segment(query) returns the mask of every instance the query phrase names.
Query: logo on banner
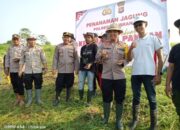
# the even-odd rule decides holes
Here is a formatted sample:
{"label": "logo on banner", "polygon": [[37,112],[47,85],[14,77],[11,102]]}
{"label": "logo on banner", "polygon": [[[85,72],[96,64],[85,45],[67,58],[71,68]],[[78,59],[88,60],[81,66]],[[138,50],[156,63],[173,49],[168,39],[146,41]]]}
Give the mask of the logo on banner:
{"label": "logo on banner", "polygon": [[117,3],[118,9],[118,13],[123,13],[124,11],[125,1],[122,1]]}
{"label": "logo on banner", "polygon": [[76,21],[80,20],[80,17],[82,17],[86,11],[87,10],[83,11],[76,12]]}
{"label": "logo on banner", "polygon": [[102,14],[103,16],[108,15],[112,13],[112,10],[110,8],[106,7],[103,11]]}

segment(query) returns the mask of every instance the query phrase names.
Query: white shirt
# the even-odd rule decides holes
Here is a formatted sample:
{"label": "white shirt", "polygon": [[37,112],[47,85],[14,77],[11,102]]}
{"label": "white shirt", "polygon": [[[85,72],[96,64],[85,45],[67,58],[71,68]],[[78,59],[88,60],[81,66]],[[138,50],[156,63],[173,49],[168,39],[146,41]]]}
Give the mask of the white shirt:
{"label": "white shirt", "polygon": [[134,61],[132,67],[132,75],[150,75],[154,76],[155,75],[156,67],[154,59],[154,55],[156,51],[162,48],[162,46],[161,42],[157,37],[153,35],[148,34],[142,38],[140,38],[134,41],[137,45],[132,51],[132,55],[134,59]]}

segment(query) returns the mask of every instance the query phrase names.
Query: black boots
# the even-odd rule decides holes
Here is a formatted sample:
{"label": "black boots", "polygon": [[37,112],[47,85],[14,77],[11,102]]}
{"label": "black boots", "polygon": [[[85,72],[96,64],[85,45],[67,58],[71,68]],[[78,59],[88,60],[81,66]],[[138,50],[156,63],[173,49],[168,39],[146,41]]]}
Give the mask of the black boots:
{"label": "black boots", "polygon": [[88,89],[87,98],[87,106],[91,105],[91,101],[93,93],[93,91],[89,91]]}
{"label": "black boots", "polygon": [[67,88],[66,91],[66,102],[68,102],[70,98],[71,92],[71,88]]}
{"label": "black boots", "polygon": [[105,103],[104,101],[103,106],[104,115],[103,122],[105,124],[107,124],[109,119],[110,111],[110,103]]}
{"label": "black boots", "polygon": [[139,110],[140,106],[138,105],[134,105],[136,106],[133,106],[132,114],[133,118],[131,122],[130,123],[129,128],[130,126],[130,130],[134,130],[136,127],[138,122]]}
{"label": "black boots", "polygon": [[84,90],[79,90],[79,99],[82,100],[83,100]]}
{"label": "black boots", "polygon": [[[135,105],[134,107],[133,105],[133,109],[132,112],[133,118],[130,124],[130,130],[134,130],[136,128],[138,121],[139,112],[139,108],[140,106],[139,105]],[[150,118],[151,122],[149,130],[157,130],[157,110],[150,110]]]}
{"label": "black boots", "polygon": [[[89,91],[88,89],[87,96],[87,105],[88,107],[91,103],[93,92],[94,91]],[[84,90],[79,90],[79,99],[82,100],[83,100]]]}
{"label": "black boots", "polygon": [[150,129],[148,130],[157,130],[157,110],[150,110],[150,121],[151,119]]}
{"label": "black boots", "polygon": [[[116,121],[115,126],[116,130],[123,130],[123,125],[121,120],[122,118],[123,108],[123,104],[116,104]],[[110,113],[111,103],[105,103],[104,101],[103,106],[104,115],[103,122],[105,124],[107,124],[109,119]]]}
{"label": "black boots", "polygon": [[121,119],[122,119],[123,108],[123,104],[116,104],[116,129],[119,130],[123,130],[124,129],[123,126]]}
{"label": "black boots", "polygon": [[[58,91],[56,91],[55,101],[54,99],[53,103],[53,106],[58,106],[60,102],[59,97],[62,90]],[[66,102],[68,102],[70,98],[71,92],[71,88],[67,88],[66,91]]]}
{"label": "black boots", "polygon": [[55,101],[54,99],[53,104],[53,106],[58,106],[60,101],[59,100],[60,91],[56,91]]}

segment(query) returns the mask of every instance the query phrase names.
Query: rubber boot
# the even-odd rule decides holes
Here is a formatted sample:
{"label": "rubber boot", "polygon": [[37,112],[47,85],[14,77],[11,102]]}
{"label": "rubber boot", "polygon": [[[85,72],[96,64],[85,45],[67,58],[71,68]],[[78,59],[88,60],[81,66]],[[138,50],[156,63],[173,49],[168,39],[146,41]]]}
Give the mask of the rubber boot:
{"label": "rubber boot", "polygon": [[27,103],[26,103],[25,107],[29,107],[31,105],[32,101],[32,89],[28,90],[26,90],[27,96]]}
{"label": "rubber boot", "polygon": [[150,110],[150,118],[151,122],[150,129],[148,130],[157,130],[157,110]]}
{"label": "rubber boot", "polygon": [[70,98],[71,92],[71,88],[67,88],[66,91],[66,102],[68,102]]}
{"label": "rubber boot", "polygon": [[60,101],[59,99],[60,93],[60,91],[56,91],[55,101],[54,99],[53,104],[53,106],[58,106]]}
{"label": "rubber boot", "polygon": [[92,97],[93,93],[93,91],[89,91],[88,89],[87,98],[87,106],[90,106],[91,104]]}
{"label": "rubber boot", "polygon": [[103,122],[105,124],[107,124],[109,119],[110,112],[110,108],[111,104],[109,103],[105,103],[104,101],[103,106],[104,115]]}
{"label": "rubber boot", "polygon": [[35,89],[35,95],[36,103],[39,105],[43,105],[43,102],[41,100],[41,89]]}
{"label": "rubber boot", "polygon": [[84,92],[84,90],[79,90],[79,99],[82,100],[83,100]]}
{"label": "rubber boot", "polygon": [[123,104],[116,104],[116,129],[119,130],[123,130],[124,129],[123,126],[121,119],[122,118],[123,108]]}
{"label": "rubber boot", "polygon": [[133,106],[132,112],[132,116],[133,118],[129,125],[130,129],[130,130],[134,130],[136,127],[138,123],[139,110],[140,106],[138,105],[134,105],[136,106]]}

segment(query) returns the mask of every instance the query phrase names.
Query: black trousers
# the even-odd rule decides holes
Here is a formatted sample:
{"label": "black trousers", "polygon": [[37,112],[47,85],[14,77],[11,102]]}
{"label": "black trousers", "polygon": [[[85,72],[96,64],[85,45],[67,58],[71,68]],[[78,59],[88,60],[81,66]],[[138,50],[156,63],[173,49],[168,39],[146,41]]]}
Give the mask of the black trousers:
{"label": "black trousers", "polygon": [[58,73],[58,77],[56,79],[56,91],[59,91],[57,92],[62,91],[62,89],[66,87],[67,88],[71,88],[73,86],[74,82],[74,73]]}
{"label": "black trousers", "polygon": [[144,85],[148,100],[149,100],[150,108],[152,110],[156,110],[157,108],[156,94],[155,87],[153,84],[152,79],[153,81],[154,76],[146,75],[133,75],[131,78],[131,83],[133,94],[133,106],[141,104],[140,103],[141,91],[141,87],[142,83]]}
{"label": "black trousers", "polygon": [[13,87],[14,93],[16,93],[20,95],[24,95],[24,87],[22,77],[21,79],[18,75],[18,73],[10,73],[10,75],[11,83]]}
{"label": "black trousers", "polygon": [[25,74],[24,77],[24,81],[26,90],[32,89],[33,85],[33,83],[34,81],[35,89],[41,89],[42,87],[43,80],[42,73],[37,73],[35,74]]}
{"label": "black trousers", "polygon": [[113,93],[114,91],[114,96],[116,97],[114,97],[117,104],[122,104],[125,98],[126,88],[126,79],[115,80],[103,79],[102,80],[102,88],[103,102],[110,103],[113,99]]}
{"label": "black trousers", "polygon": [[[173,88],[172,91],[173,95],[172,96],[172,100],[175,106],[177,114],[180,116],[180,90]],[[174,88],[174,85],[173,86]]]}

